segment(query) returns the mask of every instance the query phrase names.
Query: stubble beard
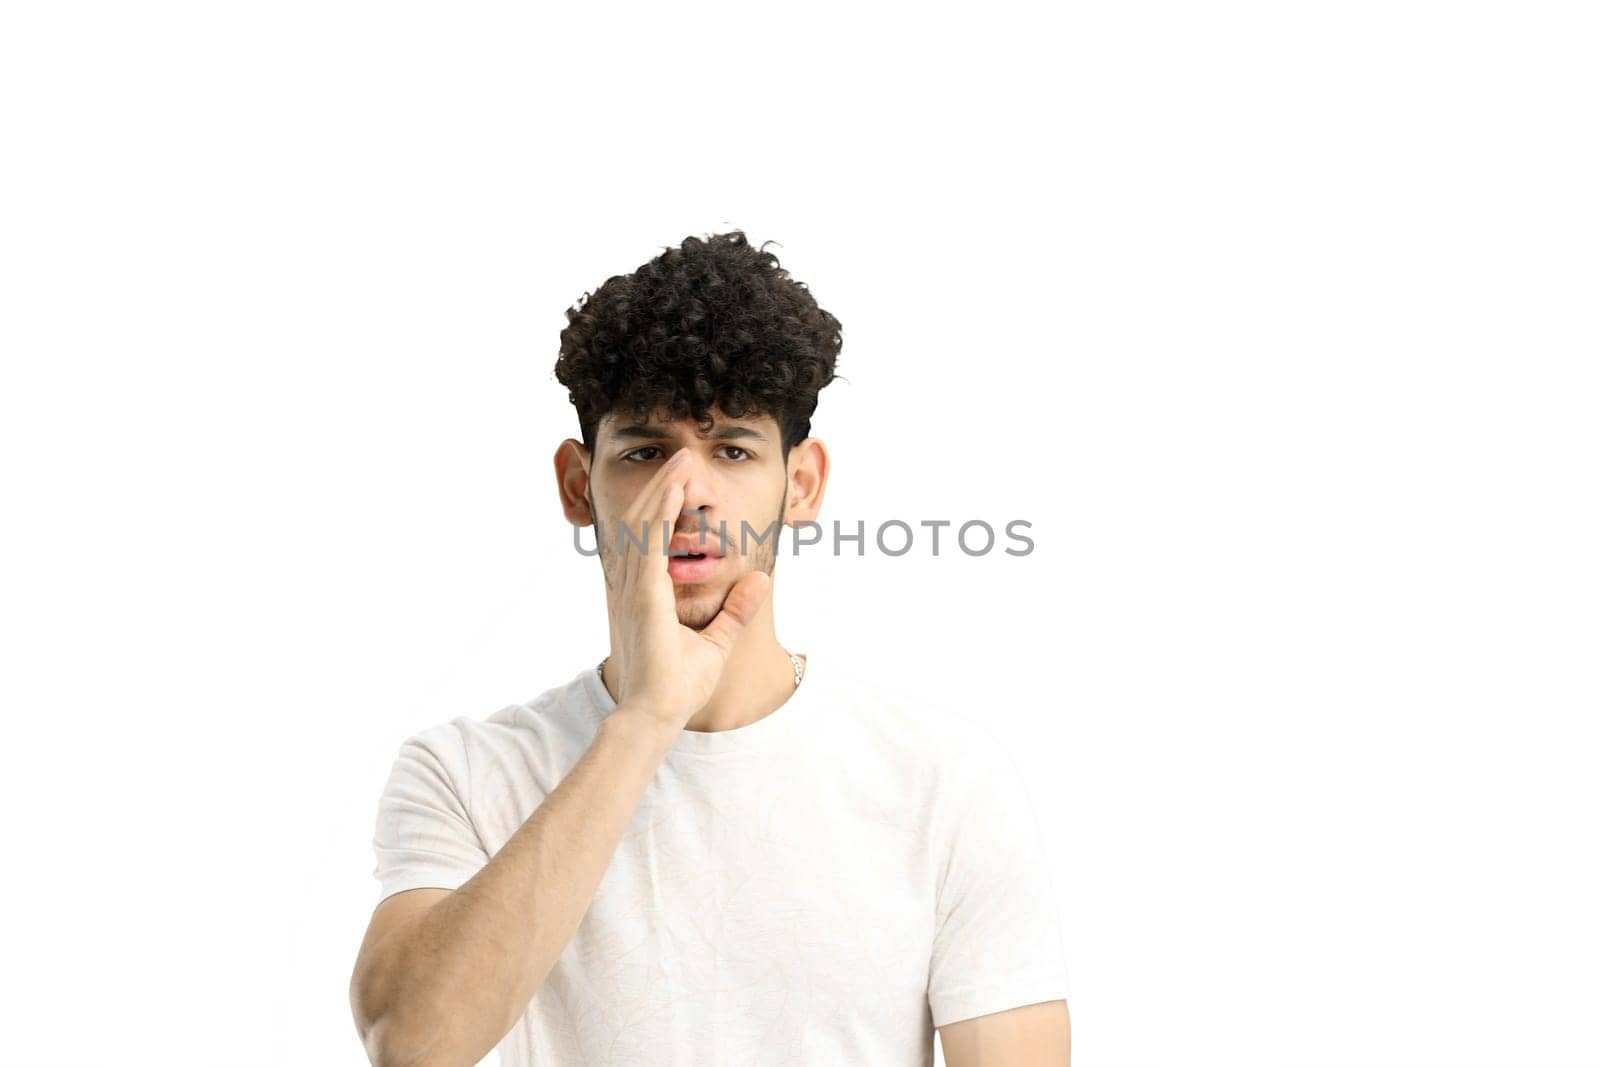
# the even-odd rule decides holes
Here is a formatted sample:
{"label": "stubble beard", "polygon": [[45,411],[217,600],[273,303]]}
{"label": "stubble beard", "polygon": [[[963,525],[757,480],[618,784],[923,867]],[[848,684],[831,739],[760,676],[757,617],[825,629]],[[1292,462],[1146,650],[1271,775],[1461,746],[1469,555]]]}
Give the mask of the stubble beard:
{"label": "stubble beard", "polygon": [[[682,591],[697,587],[674,584],[676,612],[680,624],[698,633],[709,626],[721,612],[733,587],[740,578],[759,569],[774,577],[778,543],[786,510],[786,497],[781,499],[776,521],[767,525],[755,527],[746,539],[752,550],[747,556],[739,553],[740,530],[731,524],[724,547],[730,559],[746,561],[734,574],[723,576],[721,589],[713,592],[708,584],[703,584],[694,593],[686,594]],[[608,590],[617,591],[620,559],[617,553],[619,545],[626,552],[638,551],[636,545],[617,530],[615,523],[607,520],[604,527],[611,531],[611,543],[604,537],[596,538],[605,579]],[[652,530],[649,551],[660,551],[660,530]],[[718,536],[721,531],[707,524],[706,535],[708,539]],[[699,535],[699,524],[685,530],[675,529],[674,533],[685,532]],[[765,540],[757,542],[756,534],[766,534]],[[591,514],[596,514],[591,498]],[[642,536],[642,531],[634,531],[634,536]]]}

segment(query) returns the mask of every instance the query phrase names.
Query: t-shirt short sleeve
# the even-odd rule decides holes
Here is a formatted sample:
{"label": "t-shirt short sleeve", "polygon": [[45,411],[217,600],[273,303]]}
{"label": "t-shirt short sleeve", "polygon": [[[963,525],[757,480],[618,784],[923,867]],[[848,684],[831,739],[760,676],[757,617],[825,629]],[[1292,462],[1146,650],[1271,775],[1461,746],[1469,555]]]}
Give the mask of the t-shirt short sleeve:
{"label": "t-shirt short sleeve", "polygon": [[944,801],[949,825],[947,865],[939,887],[934,940],[930,963],[928,998],[934,1026],[1050,1000],[1067,998],[1067,975],[1057,906],[1030,797],[1011,758],[991,735],[967,736],[959,760],[964,770]]}
{"label": "t-shirt short sleeve", "polygon": [[454,890],[471,878],[490,860],[464,803],[469,770],[462,731],[453,723],[445,723],[408,738],[401,746],[379,800],[373,844],[376,860],[373,876],[381,883],[381,899],[407,889],[433,887]]}

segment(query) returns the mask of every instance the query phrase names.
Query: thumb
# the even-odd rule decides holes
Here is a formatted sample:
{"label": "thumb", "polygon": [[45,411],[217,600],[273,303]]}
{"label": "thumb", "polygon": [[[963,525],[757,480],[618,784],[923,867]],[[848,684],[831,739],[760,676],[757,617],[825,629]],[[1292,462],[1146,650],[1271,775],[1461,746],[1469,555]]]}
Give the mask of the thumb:
{"label": "thumb", "polygon": [[767,599],[773,584],[772,577],[763,571],[756,571],[743,576],[731,589],[719,614],[699,635],[719,648],[725,655],[730,652],[739,633],[752,619]]}

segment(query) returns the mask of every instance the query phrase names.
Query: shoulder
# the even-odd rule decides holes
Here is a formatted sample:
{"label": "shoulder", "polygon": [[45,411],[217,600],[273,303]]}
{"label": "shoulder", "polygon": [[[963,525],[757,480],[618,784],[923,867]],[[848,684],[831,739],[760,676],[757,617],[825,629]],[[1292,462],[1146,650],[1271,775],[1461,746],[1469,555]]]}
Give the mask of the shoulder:
{"label": "shoulder", "polygon": [[557,781],[591,744],[601,716],[580,673],[521,703],[507,705],[484,717],[459,716],[447,725],[457,732],[464,757],[476,784],[493,792],[502,792],[524,782],[542,782],[554,775]]}
{"label": "shoulder", "polygon": [[575,744],[586,745],[595,723],[579,676],[548,689],[526,702],[506,705],[486,716],[460,715],[413,732],[401,743],[400,756],[432,763],[460,780],[481,768],[487,770],[510,760],[519,764],[542,754],[562,752]]}
{"label": "shoulder", "polygon": [[940,793],[964,792],[1012,766],[1005,744],[978,712],[961,706],[953,696],[919,684],[899,686],[848,667],[840,672],[831,696],[840,730],[847,733],[851,742],[879,754],[908,769],[915,768],[931,788]]}
{"label": "shoulder", "polygon": [[524,702],[505,706],[483,718],[459,717],[452,722],[471,746],[494,748],[539,741],[550,742],[592,731],[597,718],[581,673]]}

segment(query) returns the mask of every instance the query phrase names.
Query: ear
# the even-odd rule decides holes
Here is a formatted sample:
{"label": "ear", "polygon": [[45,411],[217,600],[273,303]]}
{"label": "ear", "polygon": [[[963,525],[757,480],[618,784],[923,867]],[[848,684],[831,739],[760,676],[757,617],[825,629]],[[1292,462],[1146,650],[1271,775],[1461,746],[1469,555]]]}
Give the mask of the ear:
{"label": "ear", "polygon": [[595,518],[590,503],[590,472],[593,459],[588,449],[579,441],[569,438],[561,442],[553,458],[562,511],[569,522],[576,526],[593,525]]}
{"label": "ear", "polygon": [[786,475],[787,479],[785,514],[785,525],[792,525],[798,521],[814,521],[820,512],[830,467],[830,458],[826,446],[819,438],[809,437],[793,445],[789,452]]}

